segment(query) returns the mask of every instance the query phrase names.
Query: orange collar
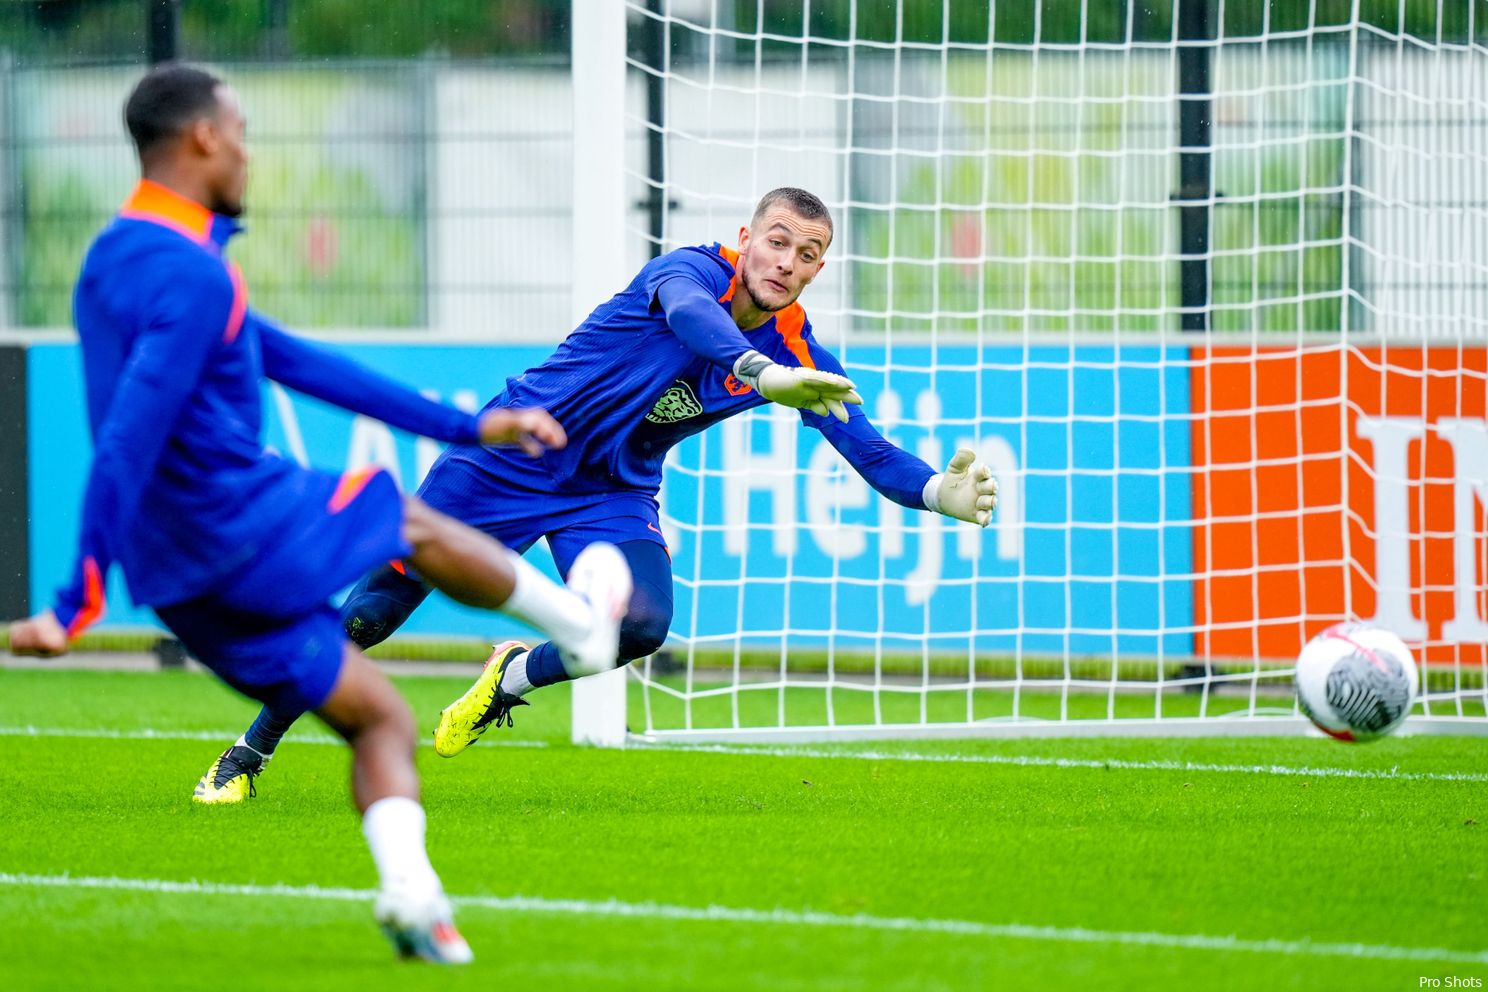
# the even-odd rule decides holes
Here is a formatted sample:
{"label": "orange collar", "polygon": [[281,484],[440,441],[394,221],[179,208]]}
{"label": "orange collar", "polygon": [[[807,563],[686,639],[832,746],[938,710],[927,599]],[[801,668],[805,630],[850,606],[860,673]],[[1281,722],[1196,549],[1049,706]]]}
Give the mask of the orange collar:
{"label": "orange collar", "polygon": [[207,244],[210,239],[214,214],[204,206],[152,180],[141,180],[119,211],[121,217],[152,222],[170,228],[200,244]]}

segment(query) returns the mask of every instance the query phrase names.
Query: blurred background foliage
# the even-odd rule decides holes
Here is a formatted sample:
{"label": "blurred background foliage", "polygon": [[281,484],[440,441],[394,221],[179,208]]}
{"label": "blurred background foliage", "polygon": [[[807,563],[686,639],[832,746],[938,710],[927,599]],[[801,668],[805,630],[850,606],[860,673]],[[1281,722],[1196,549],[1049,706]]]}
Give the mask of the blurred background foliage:
{"label": "blurred background foliage", "polygon": [[[339,58],[526,56],[567,58],[570,0],[411,0],[377,4],[366,0],[181,0],[180,39],[183,56],[196,59]],[[1157,42],[1174,38],[1176,2],[1069,0],[952,0],[904,5],[902,17],[893,5],[869,0],[725,0],[719,6],[720,26],[797,38],[807,24],[813,38],[938,43],[942,41],[1015,44]],[[105,60],[144,51],[144,0],[0,0],[0,46],[21,60]],[[1358,0],[1361,20],[1384,32],[1442,41],[1488,40],[1488,0]],[[1347,23],[1355,0],[1233,0],[1215,5],[1225,38],[1255,36]],[[681,19],[709,20],[708,5],[697,0],[659,0],[662,9]],[[765,45],[782,56],[799,50],[797,45],[783,42]],[[740,53],[753,57],[753,43],[739,41]]]}

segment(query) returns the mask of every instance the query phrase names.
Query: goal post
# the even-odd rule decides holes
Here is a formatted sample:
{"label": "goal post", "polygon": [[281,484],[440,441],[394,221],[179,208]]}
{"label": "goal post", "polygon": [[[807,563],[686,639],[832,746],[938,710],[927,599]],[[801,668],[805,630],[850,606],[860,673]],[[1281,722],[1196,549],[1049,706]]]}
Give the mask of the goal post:
{"label": "goal post", "polygon": [[[572,72],[574,105],[572,318],[576,327],[600,300],[607,298],[628,281],[626,248],[628,197],[623,151],[626,141],[625,103],[626,13],[622,5],[606,0],[574,0],[572,23]],[[610,747],[623,745],[626,733],[625,672],[616,670],[574,682],[572,699],[573,725],[572,738],[575,742]]]}
{"label": "goal post", "polygon": [[653,251],[733,239],[761,193],[784,184],[813,190],[832,208],[836,233],[822,274],[801,298],[819,341],[842,361],[886,437],[940,469],[957,446],[973,447],[1000,477],[1003,501],[987,531],[896,505],[875,492],[790,411],[766,407],[688,440],[669,458],[660,505],[674,569],[675,612],[666,649],[612,677],[576,683],[574,737],[585,742],[850,740],[902,736],[1293,733],[1305,726],[1290,693],[1292,662],[1308,637],[1339,620],[1372,620],[1404,637],[1422,665],[1422,697],[1404,732],[1488,732],[1488,242],[1482,176],[1488,163],[1488,34],[1470,5],[1417,5],[1376,15],[1316,0],[1253,4],[1176,0],[1150,5],[682,0],[574,1],[576,314],[612,294]]}

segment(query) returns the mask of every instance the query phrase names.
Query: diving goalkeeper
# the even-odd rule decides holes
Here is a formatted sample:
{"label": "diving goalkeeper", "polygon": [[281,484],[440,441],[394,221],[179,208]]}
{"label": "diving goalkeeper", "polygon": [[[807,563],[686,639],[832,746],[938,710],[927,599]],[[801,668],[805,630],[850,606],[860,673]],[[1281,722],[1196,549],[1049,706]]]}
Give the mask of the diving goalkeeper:
{"label": "diving goalkeeper", "polygon": [[[819,197],[798,188],[780,188],[763,196],[734,251],[721,245],[680,248],[650,261],[624,290],[600,306],[539,366],[511,379],[486,409],[545,407],[564,426],[570,444],[533,460],[501,449],[461,443],[448,448],[435,463],[417,493],[430,506],[489,534],[521,553],[545,536],[560,573],[566,575],[578,552],[594,540],[617,544],[630,565],[635,587],[620,630],[620,663],[654,654],[666,637],[673,615],[672,566],[659,524],[658,496],[666,453],[677,443],[725,419],[770,401],[799,409],[803,423],[819,431],[876,491],[905,507],[927,510],[986,527],[997,504],[998,482],[969,449],[958,450],[943,473],[885,440],[861,410],[861,399],[837,360],[817,343],[798,297],[821,270],[834,233],[831,216]],[[436,751],[447,758],[469,746],[492,724],[502,725],[533,690],[572,678],[554,644],[498,644],[473,687],[441,713],[435,736]],[[430,587],[405,563],[393,563],[365,577],[341,608],[347,635],[366,648],[396,631],[429,594]],[[262,731],[287,726],[294,715],[265,712],[257,720],[257,750],[271,752],[277,738]]]}

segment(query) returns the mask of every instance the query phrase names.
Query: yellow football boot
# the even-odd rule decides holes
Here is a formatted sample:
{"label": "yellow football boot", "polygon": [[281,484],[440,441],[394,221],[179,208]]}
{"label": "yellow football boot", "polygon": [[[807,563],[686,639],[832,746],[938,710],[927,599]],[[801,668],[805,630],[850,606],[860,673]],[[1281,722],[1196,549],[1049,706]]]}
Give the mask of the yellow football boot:
{"label": "yellow football boot", "polygon": [[234,744],[218,756],[195,787],[192,801],[204,804],[236,804],[256,795],[255,779],[263,770],[267,762],[266,758],[250,748]]}
{"label": "yellow football boot", "polygon": [[436,754],[452,758],[476,741],[492,723],[498,726],[512,726],[510,711],[514,706],[529,705],[520,697],[503,691],[499,685],[509,661],[529,649],[521,641],[508,641],[495,647],[478,679],[461,697],[441,712],[434,736]]}

